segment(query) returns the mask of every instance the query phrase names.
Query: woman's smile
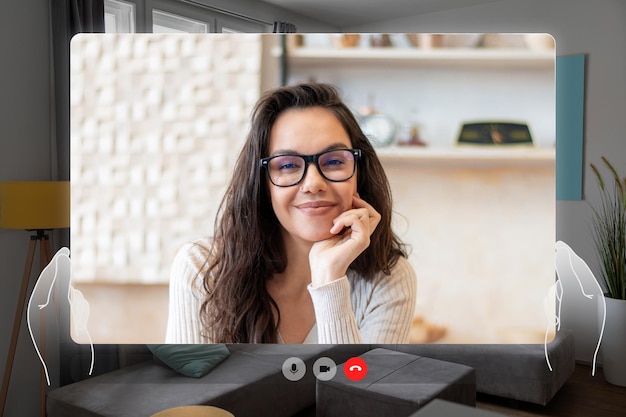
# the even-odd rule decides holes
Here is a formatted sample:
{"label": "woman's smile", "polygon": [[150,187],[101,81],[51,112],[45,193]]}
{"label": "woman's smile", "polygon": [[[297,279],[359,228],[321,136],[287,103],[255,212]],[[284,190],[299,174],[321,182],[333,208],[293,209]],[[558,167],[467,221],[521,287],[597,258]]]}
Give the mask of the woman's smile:
{"label": "woman's smile", "polygon": [[330,201],[320,200],[322,201],[309,201],[295,205],[295,206],[303,215],[318,216],[325,215],[333,211],[337,204],[336,202]]}

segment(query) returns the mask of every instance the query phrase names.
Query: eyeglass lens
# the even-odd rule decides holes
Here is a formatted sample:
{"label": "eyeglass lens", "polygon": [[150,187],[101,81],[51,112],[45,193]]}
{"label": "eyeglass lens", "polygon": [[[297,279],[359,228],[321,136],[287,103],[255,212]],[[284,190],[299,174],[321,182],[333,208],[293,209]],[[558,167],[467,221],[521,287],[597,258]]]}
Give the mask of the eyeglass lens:
{"label": "eyeglass lens", "polygon": [[[354,174],[355,164],[355,158],[352,152],[348,150],[332,150],[319,154],[315,162],[321,174],[328,180],[338,182],[347,180]],[[281,155],[271,159],[268,164],[268,169],[271,181],[276,185],[281,186],[289,186],[294,185],[301,181],[304,176],[307,164],[305,157],[298,155]]]}

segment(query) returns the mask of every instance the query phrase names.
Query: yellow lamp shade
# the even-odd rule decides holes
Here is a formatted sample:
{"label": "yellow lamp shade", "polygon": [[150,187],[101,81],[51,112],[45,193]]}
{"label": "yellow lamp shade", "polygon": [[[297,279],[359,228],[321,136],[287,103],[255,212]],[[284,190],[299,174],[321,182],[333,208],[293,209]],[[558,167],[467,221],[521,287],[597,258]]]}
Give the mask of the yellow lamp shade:
{"label": "yellow lamp shade", "polygon": [[21,229],[47,229],[66,228],[70,226],[70,181],[47,181],[33,182],[19,181],[17,182],[0,182],[0,228]]}

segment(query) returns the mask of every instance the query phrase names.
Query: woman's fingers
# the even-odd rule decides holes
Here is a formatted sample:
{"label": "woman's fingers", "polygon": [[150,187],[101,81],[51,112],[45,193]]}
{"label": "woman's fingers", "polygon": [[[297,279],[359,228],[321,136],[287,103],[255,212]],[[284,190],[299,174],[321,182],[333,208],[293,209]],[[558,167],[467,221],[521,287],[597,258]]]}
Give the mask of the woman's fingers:
{"label": "woman's fingers", "polygon": [[372,226],[370,230],[373,232],[376,227],[380,221],[381,215],[368,203],[362,199],[358,196],[353,196],[353,206],[356,208],[364,208],[368,210],[369,215],[370,225]]}
{"label": "woman's fingers", "polygon": [[312,268],[312,283],[317,286],[345,275],[349,266],[370,244],[370,237],[380,220],[381,216],[370,204],[355,196],[353,200],[353,208],[342,213],[334,219],[330,231],[334,236],[315,243],[312,248],[309,257]]}
{"label": "woman's fingers", "polygon": [[[376,228],[381,218],[380,214],[368,203],[357,196],[353,196],[353,206],[354,208],[343,213],[335,219],[331,232],[336,234],[341,232],[344,227],[350,227],[352,226],[345,223],[344,217],[355,215],[365,224],[367,225],[370,236]],[[339,227],[339,224],[343,224],[343,227]]]}
{"label": "woman's fingers", "polygon": [[352,209],[343,213],[339,216],[333,220],[333,225],[331,228],[330,232],[334,234],[338,234],[344,230],[344,228],[349,228],[358,227],[362,232],[366,227],[368,232],[370,224],[369,212],[365,209]]}

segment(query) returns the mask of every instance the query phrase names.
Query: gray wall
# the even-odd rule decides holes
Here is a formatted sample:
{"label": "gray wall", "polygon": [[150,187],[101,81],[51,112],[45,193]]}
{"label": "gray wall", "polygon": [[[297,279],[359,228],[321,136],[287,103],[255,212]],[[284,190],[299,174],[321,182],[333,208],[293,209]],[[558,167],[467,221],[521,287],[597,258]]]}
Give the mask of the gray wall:
{"label": "gray wall", "polygon": [[[587,76],[584,160],[584,201],[557,201],[557,224],[556,237],[570,245],[593,268],[595,275],[599,275],[591,238],[591,213],[589,202],[597,201],[599,197],[594,179],[588,167],[590,162],[598,162],[601,156],[608,156],[622,173],[626,173],[626,139],[623,123],[626,112],[626,2],[619,0],[510,0],[490,3],[478,6],[414,16],[357,27],[343,28],[344,31],[382,32],[386,31],[407,32],[548,32],[555,36],[558,56],[578,54],[587,54]],[[571,292],[566,289],[568,297],[562,309],[562,325],[576,331],[576,358],[582,362],[588,362],[592,360],[598,333],[596,303],[583,298],[575,288]]]}
{"label": "gray wall", "polygon": [[[5,4],[0,15],[0,48],[3,63],[0,70],[2,87],[0,98],[0,181],[35,180],[49,180],[51,175],[50,142],[51,138],[50,109],[49,64],[50,52],[49,45],[48,0],[32,0],[28,2],[12,2],[10,11]],[[29,234],[25,231],[0,229],[0,318],[0,368],[4,374],[5,363],[21,279],[25,261]],[[24,319],[20,336],[5,416],[26,416],[37,415],[39,409],[38,394],[38,359],[31,345]]]}

